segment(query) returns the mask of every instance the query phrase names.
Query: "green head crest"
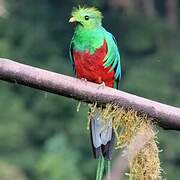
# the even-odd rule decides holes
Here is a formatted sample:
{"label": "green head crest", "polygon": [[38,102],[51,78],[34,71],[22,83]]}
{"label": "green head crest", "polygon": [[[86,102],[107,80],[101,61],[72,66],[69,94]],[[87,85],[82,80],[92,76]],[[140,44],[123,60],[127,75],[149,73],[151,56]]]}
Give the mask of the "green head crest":
{"label": "green head crest", "polygon": [[88,8],[84,7],[80,7],[80,6],[77,8],[73,8],[72,15],[72,16],[69,21],[70,22],[77,22],[77,24],[83,26],[85,28],[95,28],[99,26],[101,26],[102,19],[102,15],[100,11],[97,8],[93,7]]}

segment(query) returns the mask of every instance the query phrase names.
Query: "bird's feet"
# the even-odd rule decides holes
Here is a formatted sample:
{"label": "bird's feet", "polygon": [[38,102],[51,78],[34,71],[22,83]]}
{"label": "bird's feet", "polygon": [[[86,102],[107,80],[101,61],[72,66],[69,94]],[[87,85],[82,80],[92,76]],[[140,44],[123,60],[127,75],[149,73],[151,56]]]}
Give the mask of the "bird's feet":
{"label": "bird's feet", "polygon": [[100,88],[104,89],[105,85],[105,83],[103,81],[100,85],[99,83],[98,89],[102,89]]}
{"label": "bird's feet", "polygon": [[87,79],[83,78],[81,78],[81,80],[87,82]]}
{"label": "bird's feet", "polygon": [[87,79],[83,78],[80,79],[83,83],[84,81],[87,86]]}

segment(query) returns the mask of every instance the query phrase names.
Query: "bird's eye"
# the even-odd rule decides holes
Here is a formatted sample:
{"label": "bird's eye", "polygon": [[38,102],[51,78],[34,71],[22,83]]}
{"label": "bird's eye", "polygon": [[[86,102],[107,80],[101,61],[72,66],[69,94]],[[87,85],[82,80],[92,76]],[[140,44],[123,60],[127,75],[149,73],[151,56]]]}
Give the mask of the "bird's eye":
{"label": "bird's eye", "polygon": [[86,15],[84,18],[86,19],[84,20],[89,20],[89,16]]}

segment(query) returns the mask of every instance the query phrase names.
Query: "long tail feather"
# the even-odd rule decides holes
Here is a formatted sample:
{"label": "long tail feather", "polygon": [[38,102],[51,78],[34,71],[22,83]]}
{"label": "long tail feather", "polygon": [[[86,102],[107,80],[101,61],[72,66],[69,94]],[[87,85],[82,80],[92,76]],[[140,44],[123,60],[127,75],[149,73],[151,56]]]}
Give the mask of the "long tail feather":
{"label": "long tail feather", "polygon": [[98,159],[101,155],[102,156],[106,159],[111,160],[112,156],[112,152],[114,143],[114,139],[115,137],[114,132],[112,128],[112,119],[111,119],[108,121],[104,121],[101,116],[101,112],[97,109],[97,110],[93,117],[91,117],[90,124],[90,130],[91,140],[93,152],[94,158]]}
{"label": "long tail feather", "polygon": [[107,180],[110,180],[110,167],[111,163],[110,160],[106,160],[102,155],[98,160],[98,163],[96,175],[96,180],[101,180],[103,179],[103,175],[107,174]]}
{"label": "long tail feather", "polygon": [[107,176],[107,180],[110,180],[110,173],[111,161],[109,160],[104,160],[106,161],[105,164],[105,168]]}
{"label": "long tail feather", "polygon": [[106,119],[106,121],[102,119],[101,111],[98,109],[97,108],[95,112],[93,115],[90,120],[90,130],[91,140],[94,158],[98,159],[98,163],[96,175],[96,180],[102,180],[103,176],[105,173],[105,171],[108,175],[108,180],[110,179],[110,161],[112,158],[112,152],[114,143],[115,135],[112,126],[112,121],[111,117],[108,121]]}
{"label": "long tail feather", "polygon": [[102,180],[104,172],[105,165],[105,161],[103,157],[101,156],[98,160],[98,164],[96,176],[96,180]]}

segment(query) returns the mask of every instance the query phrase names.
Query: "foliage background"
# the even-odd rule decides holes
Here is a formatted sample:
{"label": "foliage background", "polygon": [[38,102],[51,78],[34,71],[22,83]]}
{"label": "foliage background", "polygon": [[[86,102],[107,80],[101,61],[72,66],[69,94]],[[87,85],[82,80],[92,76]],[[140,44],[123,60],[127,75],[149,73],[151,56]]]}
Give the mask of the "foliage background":
{"label": "foliage background", "polygon": [[[173,105],[180,106],[180,50],[180,34],[178,21],[180,17],[180,6],[179,2],[175,0],[158,1],[148,0],[127,0],[92,0],[88,1],[72,0],[61,1],[55,0],[38,0],[34,1],[26,0],[0,0],[0,56],[17,60],[17,61],[53,71],[70,75],[74,75],[68,59],[68,49],[74,28],[68,23],[72,7],[81,4],[85,4],[97,6],[104,13],[104,18],[103,23],[105,28],[112,32],[116,38],[121,52],[123,72],[123,77],[121,85],[121,89],[128,92]],[[90,150],[89,133],[86,129],[87,123],[87,107],[83,104],[79,113],[76,112],[77,102],[73,100],[32,89],[6,83],[1,81],[0,88],[0,179],[25,180],[53,180],[66,179],[71,180],[94,179],[96,163],[92,158]],[[173,131],[164,131],[159,129],[160,142],[159,147],[164,151],[160,153],[162,165],[165,172],[164,176],[167,179],[178,180],[180,174],[179,170],[180,166],[180,133]]]}

